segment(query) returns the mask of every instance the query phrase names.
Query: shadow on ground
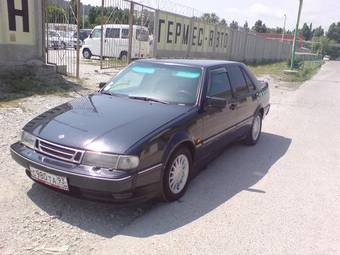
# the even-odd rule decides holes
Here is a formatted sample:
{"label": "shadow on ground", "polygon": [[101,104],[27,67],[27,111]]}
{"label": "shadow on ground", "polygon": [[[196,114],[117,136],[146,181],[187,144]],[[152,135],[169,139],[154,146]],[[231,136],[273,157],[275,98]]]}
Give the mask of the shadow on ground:
{"label": "shadow on ground", "polygon": [[[268,133],[263,133],[259,142],[256,146],[251,147],[235,144],[226,149],[202,172],[193,180],[185,196],[179,201],[172,203],[161,203],[157,204],[147,203],[142,206],[118,207],[114,205],[98,203],[75,199],[52,191],[38,185],[34,184],[28,194],[30,199],[50,215],[57,215],[60,220],[80,228],[86,231],[94,233],[104,237],[110,238],[118,234],[140,237],[146,237],[166,233],[183,226],[203,216],[223,204],[240,192],[245,190],[262,194],[267,191],[250,188],[265,176],[273,165],[286,153],[291,143],[291,139]],[[124,230],[124,226],[133,222],[138,216],[138,225]]]}
{"label": "shadow on ground", "polygon": [[51,94],[64,95],[70,92],[79,92],[85,89],[81,86],[75,81],[68,80],[63,76],[59,74],[52,73],[46,74],[35,74],[28,71],[22,71],[17,73],[7,73],[6,75],[2,74],[0,76],[0,103],[3,103],[22,98],[29,97],[35,95],[46,95]]}

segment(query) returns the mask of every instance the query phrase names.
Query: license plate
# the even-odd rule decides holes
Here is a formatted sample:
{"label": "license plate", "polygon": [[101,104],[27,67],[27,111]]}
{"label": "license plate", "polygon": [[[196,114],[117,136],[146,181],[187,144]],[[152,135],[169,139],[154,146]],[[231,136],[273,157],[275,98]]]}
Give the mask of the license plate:
{"label": "license plate", "polygon": [[62,176],[58,176],[53,174],[48,173],[32,167],[30,167],[30,170],[31,176],[34,180],[38,180],[37,181],[53,187],[67,191],[69,191],[68,183],[67,182],[67,178]]}

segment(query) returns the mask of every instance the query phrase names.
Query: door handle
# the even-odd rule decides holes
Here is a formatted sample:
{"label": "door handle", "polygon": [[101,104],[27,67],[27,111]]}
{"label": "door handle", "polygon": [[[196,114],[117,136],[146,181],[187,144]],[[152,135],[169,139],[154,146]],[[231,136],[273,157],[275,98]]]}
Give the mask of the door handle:
{"label": "door handle", "polygon": [[231,103],[229,106],[230,111],[231,110],[235,110],[237,106],[237,104],[235,103]]}

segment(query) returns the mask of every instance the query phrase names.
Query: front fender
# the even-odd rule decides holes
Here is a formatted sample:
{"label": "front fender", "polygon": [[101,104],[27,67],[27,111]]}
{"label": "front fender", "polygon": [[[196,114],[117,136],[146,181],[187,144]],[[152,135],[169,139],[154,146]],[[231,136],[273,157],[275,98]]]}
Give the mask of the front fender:
{"label": "front fender", "polygon": [[175,133],[169,140],[169,141],[166,146],[163,154],[162,161],[164,164],[165,165],[173,152],[182,144],[184,143],[188,143],[193,149],[195,146],[193,139],[190,135],[190,134],[184,131],[180,131],[182,132]]}

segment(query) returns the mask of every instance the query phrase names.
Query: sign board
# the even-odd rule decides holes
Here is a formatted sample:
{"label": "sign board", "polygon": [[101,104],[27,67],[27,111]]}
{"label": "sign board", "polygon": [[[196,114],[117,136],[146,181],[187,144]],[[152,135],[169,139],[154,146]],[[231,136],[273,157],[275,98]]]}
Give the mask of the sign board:
{"label": "sign board", "polygon": [[156,16],[155,33],[154,44],[155,57],[203,57],[218,58],[225,57],[227,53],[229,34],[229,28],[225,25],[218,25],[210,24],[196,18],[191,18],[162,11],[157,11]]}
{"label": "sign board", "polygon": [[0,4],[0,44],[16,44],[31,45],[35,44],[35,18],[34,1],[30,0],[3,0]]}

